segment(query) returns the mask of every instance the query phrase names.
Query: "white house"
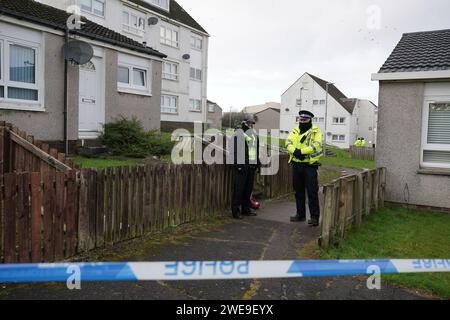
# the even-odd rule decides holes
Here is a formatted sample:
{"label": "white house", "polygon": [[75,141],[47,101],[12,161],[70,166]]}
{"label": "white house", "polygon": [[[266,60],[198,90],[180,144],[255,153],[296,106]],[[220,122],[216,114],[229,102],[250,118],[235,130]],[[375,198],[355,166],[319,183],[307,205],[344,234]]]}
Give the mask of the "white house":
{"label": "white house", "polygon": [[[81,14],[91,20],[166,54],[167,58],[163,64],[162,79],[161,112],[161,128],[187,127],[192,128],[194,122],[207,123],[207,88],[208,48],[209,34],[174,0],[41,0],[39,1],[66,10],[71,6],[76,5],[81,9]],[[124,67],[131,63],[124,62]]]}
{"label": "white house", "polygon": [[[319,78],[309,73],[305,73],[282,94],[281,101],[280,126],[281,134],[283,138],[287,137],[294,127],[298,126],[299,110],[307,110],[313,112],[316,117],[313,122],[325,133],[325,118],[327,118],[326,133],[326,143],[341,148],[346,149],[350,147],[358,137],[364,137],[370,144],[376,144],[377,112],[377,107],[371,102],[367,100],[353,99],[348,98],[332,83]],[[327,95],[327,86],[328,88],[328,98]]]}

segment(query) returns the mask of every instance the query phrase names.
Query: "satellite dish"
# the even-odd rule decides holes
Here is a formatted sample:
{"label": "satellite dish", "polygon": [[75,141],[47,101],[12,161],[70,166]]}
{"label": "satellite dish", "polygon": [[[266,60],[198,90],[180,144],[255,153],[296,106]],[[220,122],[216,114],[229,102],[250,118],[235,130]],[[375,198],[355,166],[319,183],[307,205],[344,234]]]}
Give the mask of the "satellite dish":
{"label": "satellite dish", "polygon": [[157,17],[150,17],[148,20],[148,24],[150,25],[154,25],[158,24],[159,20]]}
{"label": "satellite dish", "polygon": [[190,59],[190,55],[188,54],[184,54],[182,57],[183,59],[188,60]]}
{"label": "satellite dish", "polygon": [[94,54],[94,51],[91,45],[85,42],[76,40],[66,43],[63,47],[63,54],[65,59],[73,62],[79,65],[85,64],[91,60]]}

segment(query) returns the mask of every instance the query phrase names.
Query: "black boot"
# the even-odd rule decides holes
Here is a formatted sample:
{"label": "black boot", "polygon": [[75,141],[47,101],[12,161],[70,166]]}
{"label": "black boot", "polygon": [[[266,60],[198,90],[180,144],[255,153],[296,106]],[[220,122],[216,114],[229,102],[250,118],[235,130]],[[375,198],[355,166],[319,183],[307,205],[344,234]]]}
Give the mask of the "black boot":
{"label": "black boot", "polygon": [[307,219],[298,215],[296,215],[290,218],[291,223],[292,222],[305,222],[306,220]]}
{"label": "black boot", "polygon": [[257,213],[255,211],[251,210],[250,210],[246,212],[243,212],[242,215],[244,216],[257,216]]}
{"label": "black boot", "polygon": [[318,227],[319,225],[319,219],[315,218],[312,218],[312,219],[308,221],[308,224],[312,227]]}

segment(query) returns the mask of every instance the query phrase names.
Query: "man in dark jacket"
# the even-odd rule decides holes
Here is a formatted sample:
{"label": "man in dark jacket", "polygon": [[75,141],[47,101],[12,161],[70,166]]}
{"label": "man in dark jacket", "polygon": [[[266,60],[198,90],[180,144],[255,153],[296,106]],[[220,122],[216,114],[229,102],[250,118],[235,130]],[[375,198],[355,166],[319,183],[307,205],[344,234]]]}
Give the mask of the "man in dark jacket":
{"label": "man in dark jacket", "polygon": [[251,204],[250,199],[253,191],[255,175],[261,164],[259,158],[259,139],[253,127],[255,123],[255,119],[253,115],[247,115],[242,123],[241,128],[237,129],[233,137],[234,165],[234,183],[232,203],[232,214],[235,219],[242,219],[242,216],[256,216],[256,214],[251,208]]}

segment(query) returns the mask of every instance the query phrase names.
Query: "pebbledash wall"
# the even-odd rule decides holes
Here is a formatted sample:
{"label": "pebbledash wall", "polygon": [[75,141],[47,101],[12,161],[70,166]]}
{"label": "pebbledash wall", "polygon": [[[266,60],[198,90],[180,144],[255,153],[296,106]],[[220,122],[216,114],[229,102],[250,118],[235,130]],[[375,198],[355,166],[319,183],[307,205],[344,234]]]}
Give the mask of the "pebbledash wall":
{"label": "pebbledash wall", "polygon": [[386,200],[391,202],[439,208],[450,208],[450,170],[428,169],[421,167],[421,159],[422,123],[425,100],[433,96],[450,97],[450,83],[401,82],[394,82],[380,81],[378,135],[378,142],[376,152],[376,166],[387,168]]}
{"label": "pebbledash wall", "polygon": [[[0,102],[0,119],[25,130],[37,139],[59,146],[63,138],[64,74],[64,61],[61,48],[64,44],[63,34],[56,31],[45,32],[47,29],[28,24],[29,28],[18,25],[20,21],[11,24],[13,20],[6,22],[0,21],[1,36],[9,37],[14,36],[20,41],[33,44],[37,49],[37,61],[38,67],[36,75],[38,80],[39,92],[39,103],[18,102],[5,100]],[[98,41],[94,47],[95,53],[100,52],[105,86],[104,94],[105,122],[113,121],[121,116],[138,118],[147,130],[160,130],[160,112],[162,60],[141,54],[136,58],[132,51],[126,50],[119,52],[112,48],[102,47]],[[142,95],[119,92],[117,78],[117,69],[118,61],[120,54],[127,59],[141,59],[147,63],[149,71],[148,80],[151,81],[150,94]],[[69,64],[68,133],[72,147],[79,138],[79,67]]]}

